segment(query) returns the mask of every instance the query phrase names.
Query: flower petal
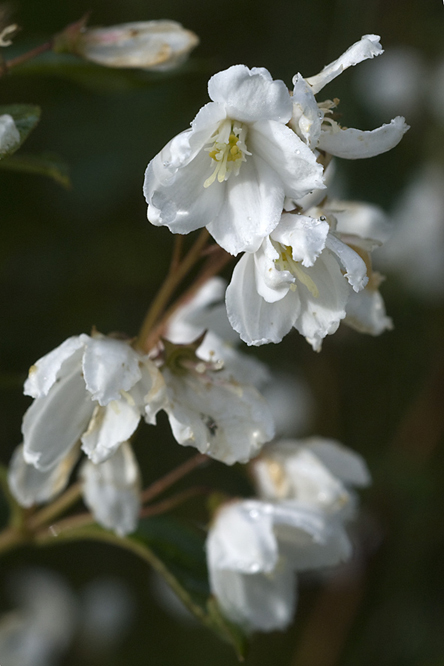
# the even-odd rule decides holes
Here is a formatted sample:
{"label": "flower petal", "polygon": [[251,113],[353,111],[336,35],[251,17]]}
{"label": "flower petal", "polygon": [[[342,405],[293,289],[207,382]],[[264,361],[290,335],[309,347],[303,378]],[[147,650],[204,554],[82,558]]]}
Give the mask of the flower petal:
{"label": "flower petal", "polygon": [[97,522],[105,528],[113,530],[120,536],[124,536],[136,530],[140,508],[140,474],[136,459],[129,443],[125,441],[113,456],[103,463],[96,465],[89,460],[84,463],[81,470],[84,500],[88,508],[92,511]]}
{"label": "flower petal", "polygon": [[24,458],[27,463],[33,465],[42,471],[47,471],[63,459],[80,438],[87,427],[93,413],[94,407],[91,397],[85,389],[85,385],[81,372],[80,359],[73,358],[65,361],[66,366],[70,366],[65,375],[54,384],[46,396],[37,398],[25,413],[22,425],[22,430],[24,438]]}
{"label": "flower petal", "polygon": [[312,89],[300,73],[293,77],[293,83],[294,87],[292,96],[293,110],[290,126],[305,142],[312,149],[316,148],[321,131],[321,126],[323,118],[323,113],[317,103]]}
{"label": "flower petal", "polygon": [[110,402],[106,407],[96,405],[93,416],[89,424],[88,429],[81,437],[82,449],[94,464],[102,463],[113,455],[121,443],[129,439],[136,429],[140,419],[140,410],[123,397],[122,399]]}
{"label": "flower petal", "polygon": [[338,157],[349,159],[360,159],[373,157],[388,151],[395,147],[401,140],[404,134],[409,128],[403,117],[397,116],[391,122],[371,131],[363,131],[351,128],[349,129],[342,129],[338,126],[332,130],[323,130],[320,137],[318,145],[319,149]]}
{"label": "flower petal", "polygon": [[243,163],[237,176],[232,176],[224,183],[215,183],[205,191],[213,189],[225,190],[223,201],[216,214],[212,214],[207,220],[207,228],[218,244],[231,254],[236,255],[242,251],[252,252],[258,249],[264,237],[268,235],[277,225],[281,216],[284,199],[283,185],[277,173],[258,155],[247,156],[247,161]]}
{"label": "flower petal", "polygon": [[287,301],[289,294],[286,298],[276,303],[268,303],[258,294],[256,284],[255,260],[253,255],[245,254],[235,267],[231,282],[227,289],[226,296],[227,314],[232,327],[238,332],[242,340],[249,345],[260,345],[272,342],[277,344],[290,331],[299,313],[299,299],[291,299],[291,303]]}
{"label": "flower petal", "polygon": [[281,123],[287,123],[291,116],[291,99],[286,85],[281,80],[274,81],[268,71],[263,68],[256,68],[250,69],[243,65],[235,65],[212,76],[208,84],[208,91],[211,99],[225,106],[228,117],[243,122],[252,122],[261,118],[273,119]]}
{"label": "flower petal", "polygon": [[110,338],[98,337],[89,339],[83,358],[83,370],[86,387],[93,399],[98,401],[100,405],[104,406],[114,400],[120,400],[123,391],[129,391],[141,377],[141,372],[139,366],[140,357],[126,342]]}
{"label": "flower petal", "polygon": [[314,94],[320,91],[325,85],[338,76],[346,69],[359,63],[365,60],[382,54],[383,50],[380,44],[380,36],[369,34],[363,36],[359,42],[357,42],[347,49],[339,58],[328,65],[318,74],[312,77],[307,78],[306,81],[311,87]]}
{"label": "flower petal", "polygon": [[384,301],[378,289],[374,289],[367,287],[358,293],[353,292],[348,300],[346,308],[346,317],[343,322],[359,332],[376,336],[381,334],[386,330],[393,330],[393,324],[392,319],[386,315],[386,311]]}
{"label": "flower petal", "polygon": [[79,452],[76,446],[71,450],[67,456],[53,467],[46,471],[41,471],[33,465],[26,462],[23,455],[23,444],[15,449],[8,471],[8,481],[10,489],[14,497],[22,506],[27,507],[37,504],[48,502],[58,495],[67,485],[71,472],[78,458]]}
{"label": "flower petal", "polygon": [[[321,189],[325,187],[323,180],[323,168],[316,160],[316,156],[300,138],[288,127],[272,120],[259,120],[251,126],[247,139],[249,149],[253,154],[261,157],[279,176],[284,188],[285,195],[293,199],[297,199],[316,189]],[[283,207],[282,200],[281,211]]]}
{"label": "flower petal", "polygon": [[335,254],[346,271],[345,276],[353,288],[356,293],[364,288],[368,281],[367,272],[367,267],[364,261],[357,252],[336,237],[332,233],[327,236],[326,245],[329,250]]}
{"label": "flower petal", "polygon": [[328,222],[324,219],[317,219],[303,215],[297,215],[284,213],[278,226],[271,235],[273,239],[284,245],[292,248],[292,256],[295,261],[300,262],[307,267],[312,266],[325,247],[326,241],[330,228]]}
{"label": "flower petal", "polygon": [[28,377],[24,386],[24,394],[32,396],[34,398],[45,396],[56,381],[59,376],[63,363],[72,356],[79,349],[83,347],[89,339],[89,336],[83,334],[79,336],[74,336],[69,338],[56,348],[38,360],[35,365],[31,366]]}
{"label": "flower petal", "polygon": [[362,487],[367,486],[371,483],[371,477],[366,464],[362,456],[334,440],[318,437],[314,437],[306,440],[306,443],[312,451],[336,477],[340,479],[345,483],[349,485]]}

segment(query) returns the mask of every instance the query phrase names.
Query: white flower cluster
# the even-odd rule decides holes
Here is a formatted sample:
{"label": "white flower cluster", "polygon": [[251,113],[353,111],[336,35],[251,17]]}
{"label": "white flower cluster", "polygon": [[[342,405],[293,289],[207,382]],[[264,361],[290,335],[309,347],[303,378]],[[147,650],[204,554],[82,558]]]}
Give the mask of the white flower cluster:
{"label": "white flower cluster", "polygon": [[187,130],[172,139],[150,163],[146,171],[144,190],[148,206],[148,219],[155,225],[166,225],[172,232],[184,234],[205,226],[220,246],[233,255],[244,253],[235,268],[225,299],[230,323],[248,345],[258,345],[280,341],[294,326],[318,351],[325,336],[336,331],[341,320],[346,319],[359,330],[377,334],[389,326],[377,288],[379,281],[371,272],[368,254],[378,243],[360,235],[358,229],[342,234],[335,211],[327,204],[316,206],[326,196],[324,167],[332,155],[350,159],[359,159],[378,155],[396,146],[408,128],[403,118],[399,117],[373,131],[340,128],[333,112],[339,100],[318,102],[314,96],[345,69],[382,53],[378,35],[366,35],[318,75],[305,79],[298,73],[293,79],[293,92],[281,81],[274,81],[267,70],[236,65],[213,76],[207,85],[211,102],[201,109]]}
{"label": "white flower cluster", "polygon": [[351,554],[351,544],[343,524],[353,516],[356,501],[350,487],[367,485],[371,480],[365,464],[359,456],[336,442],[320,438],[301,441],[292,440],[278,441],[265,447],[262,453],[251,465],[259,499],[240,500],[227,503],[218,510],[209,532],[207,543],[207,557],[211,588],[224,614],[232,621],[239,624],[247,631],[268,631],[285,628],[291,621],[296,606],[296,573],[331,566],[348,559]]}

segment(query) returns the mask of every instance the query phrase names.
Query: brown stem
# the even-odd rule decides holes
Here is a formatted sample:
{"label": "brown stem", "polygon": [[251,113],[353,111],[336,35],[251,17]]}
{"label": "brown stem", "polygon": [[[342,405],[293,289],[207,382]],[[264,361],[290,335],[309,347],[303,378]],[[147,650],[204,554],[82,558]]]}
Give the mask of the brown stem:
{"label": "brown stem", "polygon": [[141,495],[141,502],[144,504],[163,492],[179,480],[198,467],[210,461],[209,457],[199,453],[186,461],[156,481],[143,491]]}
{"label": "brown stem", "polygon": [[171,266],[168,274],[162,286],[158,292],[144,320],[136,342],[136,345],[143,351],[148,352],[150,348],[146,342],[153,326],[161,315],[173,293],[181,282],[201,256],[201,253],[208,240],[209,235],[206,229],[203,229],[193,245],[180,264],[176,267]]}
{"label": "brown stem", "polygon": [[180,262],[182,255],[184,236],[177,233],[174,238],[174,247],[169,269],[169,273],[175,272],[180,264]]}
{"label": "brown stem", "polygon": [[12,68],[20,65],[38,56],[43,53],[48,51],[52,49],[53,45],[53,41],[51,40],[47,42],[38,46],[23,54],[12,59],[8,60],[3,63],[2,72],[0,72],[0,76],[8,71]]}
{"label": "brown stem", "polygon": [[69,487],[67,491],[56,500],[49,505],[42,509],[29,520],[27,524],[29,529],[33,531],[50,522],[60,514],[65,511],[80,499],[81,495],[82,487],[80,482],[79,482]]}
{"label": "brown stem", "polygon": [[164,513],[174,508],[190,498],[199,495],[207,495],[214,491],[210,488],[201,486],[203,487],[195,487],[189,488],[153,505],[143,508],[140,513],[140,517],[144,518]]}
{"label": "brown stem", "polygon": [[[212,247],[216,247],[216,251],[212,252],[206,264],[197,278],[184,294],[178,299],[167,309],[157,325],[151,331],[146,340],[146,348],[149,349],[154,346],[163,333],[168,321],[177,309],[190,300],[201,287],[207,281],[213,276],[217,274],[233,257],[217,246],[212,246],[206,249],[203,254],[207,254],[207,250],[211,250]],[[218,251],[218,256],[213,255]]]}

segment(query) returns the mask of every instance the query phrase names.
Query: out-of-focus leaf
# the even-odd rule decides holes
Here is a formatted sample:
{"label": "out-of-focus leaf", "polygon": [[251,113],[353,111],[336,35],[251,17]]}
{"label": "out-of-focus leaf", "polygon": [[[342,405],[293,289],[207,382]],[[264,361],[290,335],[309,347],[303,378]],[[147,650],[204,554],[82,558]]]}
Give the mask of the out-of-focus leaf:
{"label": "out-of-focus leaf", "polygon": [[174,77],[199,72],[210,72],[210,66],[209,62],[194,60],[188,61],[176,69],[160,72],[150,72],[141,70],[109,68],[88,62],[78,57],[67,54],[48,53],[37,59],[11,70],[11,74],[15,76],[41,76],[56,77],[71,81],[94,92],[104,93],[115,92],[124,92],[139,88],[145,88],[150,85],[156,85]]}
{"label": "out-of-focus leaf", "polygon": [[56,542],[52,536],[44,536],[38,540],[41,545],[52,545],[66,541],[87,539],[110,543],[128,550],[145,560],[161,575],[192,614],[208,628],[215,632],[219,637],[232,645],[240,661],[244,660],[247,649],[247,639],[240,628],[230,623],[221,613],[214,598],[210,594],[204,547],[204,538],[195,531],[174,519],[163,516],[159,516],[142,520],[136,533],[124,538],[118,536],[96,525],[70,529],[58,533]]}
{"label": "out-of-focus leaf", "polygon": [[14,155],[0,161],[0,169],[15,171],[46,176],[51,178],[59,184],[68,189],[71,187],[68,167],[57,155],[50,153],[45,153],[38,155],[33,155],[21,153],[18,155]]}
{"label": "out-of-focus leaf", "polygon": [[15,104],[11,105],[0,105],[0,115],[8,114],[13,118],[20,136],[20,141],[12,146],[2,157],[2,162],[3,164],[3,159],[16,152],[26,139],[30,133],[36,126],[40,119],[41,111],[39,106],[27,104]]}

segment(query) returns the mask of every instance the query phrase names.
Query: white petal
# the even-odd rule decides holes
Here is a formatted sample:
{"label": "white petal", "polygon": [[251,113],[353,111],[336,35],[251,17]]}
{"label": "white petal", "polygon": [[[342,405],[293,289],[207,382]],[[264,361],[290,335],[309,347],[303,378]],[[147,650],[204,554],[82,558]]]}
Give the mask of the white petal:
{"label": "white petal", "polygon": [[320,293],[316,296],[303,284],[298,283],[297,293],[301,302],[300,311],[295,321],[294,325],[301,334],[305,336],[316,351],[320,349],[324,337],[335,332],[346,313],[345,308],[350,292],[350,288],[343,276],[337,261],[326,249],[317,260],[312,268],[301,268],[310,278]]}
{"label": "white petal", "polygon": [[366,264],[359,254],[336,237],[332,233],[327,236],[326,246],[334,253],[346,271],[345,276],[353,288],[356,293],[364,288],[368,281]]}
{"label": "white petal", "polygon": [[272,571],[278,560],[277,543],[273,532],[271,515],[264,503],[252,500],[248,501],[235,501],[222,506],[218,511],[210,530],[206,546],[209,564],[212,569],[227,569],[249,574]]}
{"label": "white petal", "polygon": [[258,249],[264,237],[268,235],[277,225],[281,216],[284,199],[283,185],[279,176],[260,156],[254,154],[247,157],[247,161],[241,165],[238,175],[233,175],[224,183],[215,183],[206,190],[214,188],[225,191],[222,203],[216,214],[212,213],[208,218],[207,228],[219,245],[235,256],[242,251],[252,252]]}
{"label": "white petal", "polygon": [[273,303],[280,300],[286,296],[295,279],[289,271],[283,270],[279,270],[274,263],[279,259],[279,254],[267,236],[258,251],[253,254],[255,271],[255,283],[258,294],[269,303]]}
{"label": "white petal", "polygon": [[122,391],[129,391],[141,377],[141,372],[139,366],[140,357],[126,342],[116,339],[100,337],[102,338],[92,338],[88,341],[83,358],[83,370],[86,386],[93,399],[98,401],[100,405],[105,406],[111,401],[120,399]]}
{"label": "white petal", "polygon": [[345,323],[352,328],[360,332],[376,336],[387,330],[393,329],[393,323],[391,318],[387,316],[383,298],[378,290],[368,287],[357,293],[353,292],[347,302]]}
{"label": "white petal", "polygon": [[80,438],[90,421],[94,408],[94,404],[85,388],[80,365],[76,358],[65,361],[67,374],[60,378],[58,382],[54,384],[46,396],[35,399],[25,414],[23,419],[22,430],[24,438],[24,457],[26,462],[35,465],[40,471],[47,471],[65,457]]}
{"label": "white petal", "polygon": [[298,300],[292,299],[289,307],[284,304],[285,299],[276,303],[268,303],[258,294],[256,286],[255,261],[253,255],[245,254],[235,267],[231,282],[227,289],[226,296],[227,314],[232,327],[238,332],[242,340],[249,345],[260,345],[272,342],[277,344],[290,331],[299,313]]}
{"label": "white petal", "polygon": [[135,396],[138,392],[142,391],[142,402],[138,403],[136,398],[136,404],[139,404],[143,407],[145,421],[150,424],[155,425],[157,413],[166,408],[167,401],[166,388],[165,382],[161,373],[150,361],[146,361],[141,367],[142,375],[142,380],[131,390],[131,395]]}
{"label": "white petal", "polygon": [[378,206],[362,202],[333,200],[325,207],[328,212],[332,212],[337,221],[337,232],[357,235],[364,238],[376,240],[383,244],[391,236],[392,230],[386,213]]}
{"label": "white petal", "polygon": [[[31,366],[28,377],[24,386],[24,393],[35,398],[47,395],[50,389],[60,375],[63,363],[72,356],[78,349],[83,348],[86,343],[89,339],[89,336],[83,334],[80,336],[74,336],[67,339],[59,346],[38,360],[35,365]],[[81,357],[79,355],[79,364]]]}
{"label": "white petal", "polygon": [[111,402],[105,407],[97,405],[87,431],[81,436],[82,449],[94,464],[102,463],[113,455],[121,443],[129,439],[136,429],[140,419],[140,410],[123,397],[121,400]]}
{"label": "white petal", "polygon": [[381,37],[371,34],[363,36],[360,41],[355,43],[336,60],[328,65],[317,75],[307,78],[306,80],[312,88],[314,95],[318,92],[328,83],[339,75],[346,69],[359,63],[365,60],[382,54],[383,50],[379,42]]}
{"label": "white petal", "polygon": [[111,529],[121,536],[131,533],[136,529],[140,507],[140,475],[138,465],[130,445],[126,441],[119,448],[113,456],[106,461],[98,465],[94,465],[91,461],[86,461],[82,467],[81,471],[84,499],[88,507],[92,511],[97,522],[107,529]]}
{"label": "white petal", "polygon": [[316,148],[321,131],[321,126],[323,117],[323,113],[320,109],[317,103],[312,89],[301,75],[297,74],[293,79],[294,86],[292,99],[293,105],[293,114],[290,122],[290,126],[305,142],[312,149]]}
{"label": "white petal", "polygon": [[288,89],[282,81],[273,81],[268,71],[263,68],[248,69],[245,65],[235,65],[212,76],[208,84],[208,91],[211,99],[224,105],[230,118],[243,122],[251,122],[263,118],[272,119],[285,124],[291,118],[291,101]]}
{"label": "white petal", "polygon": [[312,266],[317,258],[325,247],[326,239],[330,228],[328,222],[324,219],[316,219],[304,215],[286,214],[282,215],[281,221],[278,226],[271,235],[273,239],[284,245],[292,248],[292,256],[294,260],[300,262],[307,267]]}
{"label": "white petal", "polygon": [[284,501],[272,505],[274,530],[279,544],[279,550],[289,559],[289,565],[298,571],[307,570],[323,567],[332,566],[348,559],[351,555],[351,544],[340,519],[333,514],[329,514],[310,504],[305,504],[295,501]]}
{"label": "white petal", "polygon": [[357,453],[342,445],[337,441],[319,437],[306,440],[306,444],[310,447],[310,449],[324,464],[331,472],[345,483],[349,485],[360,486],[368,486],[371,482],[371,477],[364,459]]}
{"label": "white petal", "polygon": [[278,564],[273,572],[266,574],[244,574],[234,571],[209,568],[210,587],[224,614],[228,619],[244,628],[247,632],[254,631],[272,631],[285,629],[292,620],[296,605],[296,582],[294,572],[285,561]]}
{"label": "white petal", "polygon": [[23,446],[21,445],[15,449],[8,472],[8,481],[11,492],[17,501],[24,507],[29,507],[35,504],[48,502],[58,495],[67,485],[71,472],[78,458],[78,450],[75,446],[61,461],[47,471],[40,471],[34,465],[26,463],[23,454]]}
{"label": "white petal", "polygon": [[7,153],[20,143],[20,135],[12,116],[8,114],[0,115],[0,157]]}
{"label": "white petal", "polygon": [[223,371],[214,373],[214,377],[197,377],[190,374],[176,377],[166,368],[163,373],[167,384],[169,403],[167,410],[173,434],[179,444],[195,447],[201,452],[230,465],[236,462],[246,462],[255,455],[263,444],[274,436],[274,426],[270,411],[265,401],[255,388],[235,382]]}
{"label": "white petal", "polygon": [[[286,196],[297,199],[316,189],[321,189],[325,187],[323,181],[323,167],[317,163],[315,155],[301,139],[288,127],[271,120],[262,120],[255,123],[250,129],[247,139],[249,150],[255,155],[259,155],[278,175],[282,182],[284,190]],[[282,200],[281,211],[283,207]]]}
{"label": "white petal", "polygon": [[318,147],[320,149],[338,157],[349,159],[360,159],[373,157],[388,151],[395,147],[401,140],[404,134],[409,128],[403,117],[397,116],[391,122],[371,131],[363,131],[351,128],[349,129],[340,129],[339,126],[333,130],[323,130],[320,137]]}

